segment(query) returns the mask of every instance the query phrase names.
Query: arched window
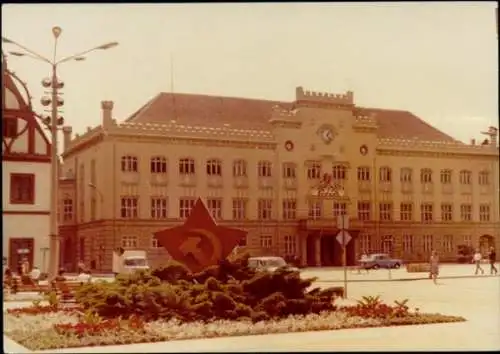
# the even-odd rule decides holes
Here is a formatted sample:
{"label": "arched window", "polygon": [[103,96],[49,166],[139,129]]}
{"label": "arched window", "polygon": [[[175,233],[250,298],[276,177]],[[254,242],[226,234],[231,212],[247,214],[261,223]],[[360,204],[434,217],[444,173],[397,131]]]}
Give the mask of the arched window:
{"label": "arched window", "polygon": [[428,168],[423,168],[425,169],[421,169],[420,177],[421,183],[432,183],[432,170]]}
{"label": "arched window", "polygon": [[128,155],[126,155],[121,157],[121,170],[124,172],[138,172],[138,160],[136,156]]}
{"label": "arched window", "polygon": [[258,166],[258,176],[261,177],[271,177],[272,175],[272,165],[270,161],[259,161]]}
{"label": "arched window", "polygon": [[233,176],[236,177],[246,177],[247,175],[247,163],[245,160],[239,159],[240,160],[235,160],[233,163]]}
{"label": "arched window", "polygon": [[161,156],[156,156],[151,158],[150,163],[150,172],[153,173],[166,173],[167,171],[167,161],[165,157]]}
{"label": "arched window", "polygon": [[222,176],[222,169],[221,165],[222,165],[221,161],[217,159],[208,159],[206,163],[206,169],[207,175],[212,176]]}
{"label": "arched window", "polygon": [[194,159],[190,158],[181,158],[179,161],[179,174],[182,175],[188,175],[195,174],[195,163]]}
{"label": "arched window", "polygon": [[392,180],[392,169],[389,167],[381,167],[379,171],[379,181],[382,182],[391,182]]}

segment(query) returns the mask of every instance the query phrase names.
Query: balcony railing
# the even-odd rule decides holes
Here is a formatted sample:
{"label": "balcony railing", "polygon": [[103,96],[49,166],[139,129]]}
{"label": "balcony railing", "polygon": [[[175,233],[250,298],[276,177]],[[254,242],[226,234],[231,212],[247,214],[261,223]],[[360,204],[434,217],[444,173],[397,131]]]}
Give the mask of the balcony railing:
{"label": "balcony railing", "polygon": [[414,192],[413,183],[411,182],[401,182],[401,193],[408,194],[410,194]]}
{"label": "balcony railing", "polygon": [[152,173],[150,176],[150,184],[153,185],[167,185],[168,183],[168,175],[165,173]]}
{"label": "balcony railing", "polygon": [[258,177],[258,187],[262,189],[273,188],[273,181],[272,177]]}
{"label": "balcony railing", "polygon": [[179,185],[185,187],[192,187],[196,185],[196,175],[194,174],[181,174],[179,177]]}
{"label": "balcony railing", "polygon": [[379,191],[381,192],[385,192],[387,193],[392,192],[392,188],[393,188],[392,182],[379,182]]}
{"label": "balcony railing", "polygon": [[442,194],[452,194],[454,193],[454,189],[452,184],[448,183],[449,184],[441,184],[441,190]]}
{"label": "balcony railing", "polygon": [[207,176],[207,186],[213,188],[222,188],[223,186],[223,180],[222,176],[214,175],[216,176]]}
{"label": "balcony railing", "polygon": [[138,184],[140,180],[140,174],[137,172],[122,172],[121,177],[121,181],[122,183],[131,184]]}
{"label": "balcony railing", "polygon": [[464,194],[467,195],[472,194],[473,189],[471,184],[461,184],[459,188],[460,192],[460,194]]}
{"label": "balcony railing", "polygon": [[370,181],[358,181],[358,191],[361,192],[371,192],[372,186],[372,182]]}
{"label": "balcony railing", "polygon": [[427,182],[428,183],[423,183],[421,184],[421,188],[422,194],[433,194],[434,192],[434,187],[433,183]]}
{"label": "balcony railing", "polygon": [[234,176],[234,180],[233,184],[235,188],[240,189],[244,189],[248,188],[249,185],[248,178],[247,176],[236,176],[235,178]]}
{"label": "balcony railing", "polygon": [[284,181],[284,188],[289,190],[293,190],[297,189],[297,184],[298,186],[297,179],[295,178],[285,178]]}

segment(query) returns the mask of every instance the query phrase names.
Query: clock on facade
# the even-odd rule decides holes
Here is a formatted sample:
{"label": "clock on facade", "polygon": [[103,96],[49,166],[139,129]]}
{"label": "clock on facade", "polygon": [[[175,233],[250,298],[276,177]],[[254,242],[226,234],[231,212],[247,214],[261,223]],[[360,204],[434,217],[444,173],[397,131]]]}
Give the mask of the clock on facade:
{"label": "clock on facade", "polygon": [[332,142],[333,141],[336,134],[336,133],[333,127],[328,125],[324,125],[320,127],[317,132],[319,136],[323,141],[324,143],[328,144]]}

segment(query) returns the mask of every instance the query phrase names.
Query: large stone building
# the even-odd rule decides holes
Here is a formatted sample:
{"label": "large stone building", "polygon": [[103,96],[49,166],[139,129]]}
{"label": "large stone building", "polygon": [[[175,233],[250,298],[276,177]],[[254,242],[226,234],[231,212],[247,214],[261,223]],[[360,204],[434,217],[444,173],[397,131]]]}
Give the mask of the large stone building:
{"label": "large stone building", "polygon": [[2,230],[3,256],[8,266],[15,269],[21,260],[26,256],[31,266],[35,265],[44,270],[48,264],[50,201],[50,176],[51,169],[50,144],[35,116],[31,104],[30,95],[25,84],[13,73],[8,70],[6,62],[2,52],[2,136],[3,140],[2,149],[2,192],[3,196],[2,207],[2,215],[3,221]]}
{"label": "large stone building", "polygon": [[[111,251],[115,247],[147,249],[158,256],[163,252],[155,248],[154,231],[179,224],[187,215],[196,198],[200,196],[219,223],[249,230],[245,246],[255,254],[296,255],[307,265],[341,265],[341,248],[335,239],[338,229],[335,216],[345,212],[351,218],[348,226],[352,239],[347,248],[347,259],[350,264],[360,252],[385,251],[409,260],[426,259],[433,248],[437,249],[443,258],[454,259],[460,244],[485,247],[492,244],[499,248],[498,161],[497,129],[490,127],[484,142],[464,144],[441,132],[408,111],[364,108],[355,105],[353,93],[335,94],[305,91],[299,86],[294,102],[282,102],[185,94],[160,93],[121,124],[112,117],[113,102],[102,101],[102,124],[72,138],[71,127],[64,128],[64,178],[61,182],[61,232],[64,236],[63,263],[69,268],[79,257],[96,269],[109,270],[111,266]],[[330,190],[317,190],[329,181]]]}

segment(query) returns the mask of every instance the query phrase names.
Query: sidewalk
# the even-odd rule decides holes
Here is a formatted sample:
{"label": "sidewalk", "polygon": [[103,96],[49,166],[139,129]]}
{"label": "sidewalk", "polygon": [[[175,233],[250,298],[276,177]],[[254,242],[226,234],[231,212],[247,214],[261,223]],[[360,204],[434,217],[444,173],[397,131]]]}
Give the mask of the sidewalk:
{"label": "sidewalk", "polygon": [[[427,272],[410,273],[403,267],[399,269],[380,269],[367,271],[361,270],[359,274],[356,270],[347,269],[347,280],[350,282],[375,282],[398,281],[407,281],[426,280],[430,278]],[[475,269],[473,265],[445,264],[440,267],[439,279],[485,278],[496,277],[500,275],[489,275],[489,267],[484,266],[485,274],[474,275]],[[344,270],[340,267],[330,268],[306,268],[301,271],[302,277],[317,277],[319,282],[344,282]]]}

